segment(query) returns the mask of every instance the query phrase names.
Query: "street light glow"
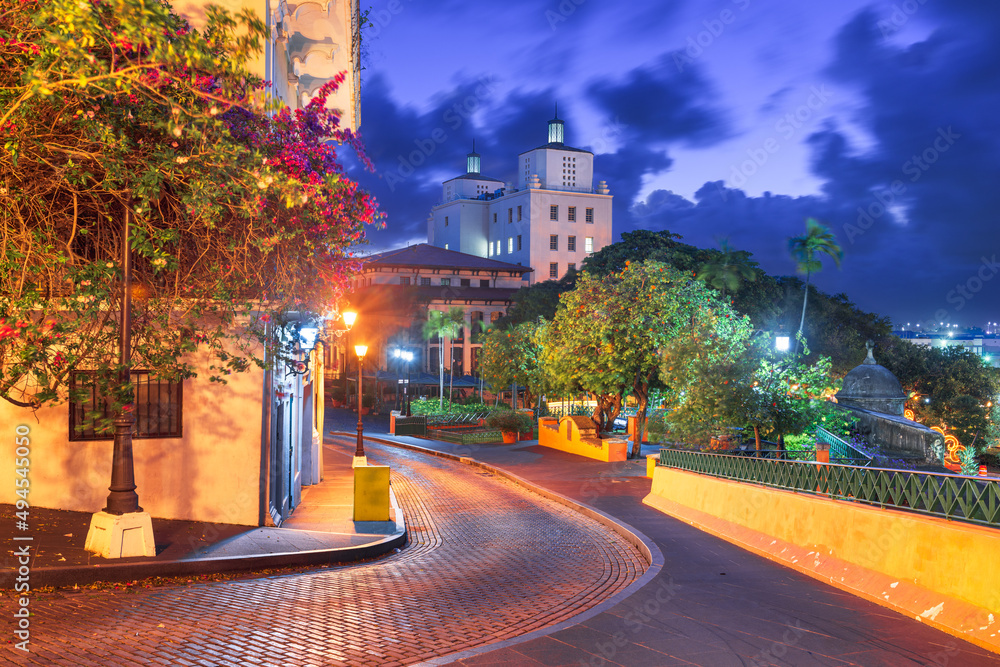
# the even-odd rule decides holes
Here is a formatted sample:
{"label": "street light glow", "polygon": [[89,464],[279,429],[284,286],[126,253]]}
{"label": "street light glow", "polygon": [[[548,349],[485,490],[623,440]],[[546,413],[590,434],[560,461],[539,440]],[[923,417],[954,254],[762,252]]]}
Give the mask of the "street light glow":
{"label": "street light glow", "polygon": [[348,329],[352,327],[355,322],[357,317],[357,313],[353,311],[345,311],[343,315],[344,322]]}
{"label": "street light glow", "polygon": [[368,345],[355,345],[354,348],[357,355],[359,359],[363,359],[367,353]]}
{"label": "street light glow", "polygon": [[778,336],[775,340],[775,348],[779,351],[787,351],[790,347],[790,338],[787,336]]}

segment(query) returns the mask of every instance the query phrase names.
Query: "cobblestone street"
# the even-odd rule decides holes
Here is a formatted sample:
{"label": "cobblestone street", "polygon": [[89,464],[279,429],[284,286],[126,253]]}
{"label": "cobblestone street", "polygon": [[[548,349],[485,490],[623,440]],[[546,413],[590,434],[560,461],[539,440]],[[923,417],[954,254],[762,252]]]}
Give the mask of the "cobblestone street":
{"label": "cobblestone street", "polygon": [[[129,592],[85,589],[78,593],[43,593],[32,598],[31,654],[23,657],[8,644],[6,662],[46,665],[403,665],[510,638],[565,620],[621,591],[642,574],[647,565],[637,550],[616,534],[580,514],[475,467],[372,443],[366,446],[372,463],[391,465],[394,490],[405,512],[411,543],[399,553],[371,563],[249,579],[146,589]],[[336,437],[327,447],[327,455],[349,457],[354,444]],[[11,619],[12,603],[6,598],[1,613]]]}

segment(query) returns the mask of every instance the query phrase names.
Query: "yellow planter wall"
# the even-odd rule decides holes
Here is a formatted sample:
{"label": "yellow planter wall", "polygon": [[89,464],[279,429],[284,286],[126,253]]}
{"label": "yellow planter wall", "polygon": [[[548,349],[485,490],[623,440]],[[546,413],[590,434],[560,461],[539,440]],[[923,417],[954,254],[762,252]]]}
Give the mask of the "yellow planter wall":
{"label": "yellow planter wall", "polygon": [[564,417],[558,422],[553,418],[539,418],[538,435],[539,444],[550,448],[607,462],[618,461],[625,461],[627,457],[627,442],[624,440],[590,437],[581,433],[576,420],[572,417]]}

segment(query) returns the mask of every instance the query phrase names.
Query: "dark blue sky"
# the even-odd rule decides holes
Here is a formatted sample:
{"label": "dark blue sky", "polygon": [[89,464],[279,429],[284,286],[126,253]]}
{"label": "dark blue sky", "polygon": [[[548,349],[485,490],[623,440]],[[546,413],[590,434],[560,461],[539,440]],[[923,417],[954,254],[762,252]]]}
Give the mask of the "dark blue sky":
{"label": "dark blue sky", "polygon": [[614,196],[614,235],[637,228],[669,229],[695,245],[713,247],[724,236],[774,274],[793,274],[786,239],[802,233],[806,216],[814,216],[831,226],[846,253],[841,271],[829,263],[814,281],[828,293],[844,292],[862,308],[891,316],[897,324],[947,320],[962,326],[980,326],[1000,318],[1000,3],[966,0],[807,3],[794,0],[636,1],[625,3],[590,0],[477,2],[376,0],[366,36],[362,94],[362,133],[377,173],[356,175],[379,199],[388,216],[386,230],[371,235],[373,250],[426,241],[426,218],[441,194],[441,181],[460,173],[474,137],[487,176],[514,181],[516,154],[543,143],[555,102],[567,124],[567,143],[595,151],[595,180],[607,180]]}

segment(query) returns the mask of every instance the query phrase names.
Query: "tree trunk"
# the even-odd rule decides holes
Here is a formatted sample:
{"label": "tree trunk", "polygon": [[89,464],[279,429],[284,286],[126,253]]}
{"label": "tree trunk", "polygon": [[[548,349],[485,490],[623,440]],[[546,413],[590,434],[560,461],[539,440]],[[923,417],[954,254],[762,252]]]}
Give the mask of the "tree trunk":
{"label": "tree trunk", "polygon": [[777,439],[778,451],[779,449],[778,457],[782,459],[786,458],[785,453],[785,447],[784,438],[783,434],[779,434]]}
{"label": "tree trunk", "polygon": [[444,366],[443,362],[444,350],[444,340],[442,337],[439,349],[439,409],[443,412],[443,397],[444,375]]}
{"label": "tree trunk", "polygon": [[755,450],[759,458],[761,449],[761,441],[759,427],[756,423],[753,427],[754,431],[755,443]]}
{"label": "tree trunk", "polygon": [[631,458],[638,458],[641,454],[641,448],[646,422],[648,403],[648,377],[645,382],[636,381],[634,385],[633,390],[638,400],[637,423],[637,427],[632,448]]}
{"label": "tree trunk", "polygon": [[[802,334],[806,312],[810,274],[807,271],[804,293],[804,297],[802,311],[800,319],[800,324],[798,330],[798,334]],[[798,354],[800,344],[799,335],[797,335],[794,353]]]}
{"label": "tree trunk", "polygon": [[452,402],[453,390],[453,375],[454,371],[453,354],[453,346],[452,339],[448,337],[449,351],[449,402]]}

